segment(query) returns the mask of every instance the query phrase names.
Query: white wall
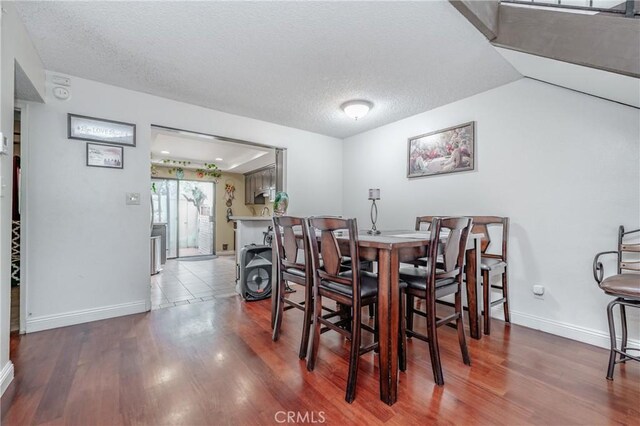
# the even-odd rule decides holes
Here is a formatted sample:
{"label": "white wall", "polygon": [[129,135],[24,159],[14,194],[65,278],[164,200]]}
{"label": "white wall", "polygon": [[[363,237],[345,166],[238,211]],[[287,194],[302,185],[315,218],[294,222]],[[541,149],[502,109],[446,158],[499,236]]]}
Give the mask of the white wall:
{"label": "white wall", "polygon": [[[510,285],[512,322],[600,345],[608,344],[605,308],[610,298],[599,290],[592,276],[592,261],[596,252],[616,249],[617,228],[621,223],[629,229],[640,227],[640,115],[639,110],[528,79],[518,81],[436,109],[346,139],[344,143],[344,215],[358,217],[361,229],[369,226],[368,188],[381,187],[379,228],[412,228],[417,215],[502,215],[511,217],[510,258]],[[476,121],[477,139],[477,171],[410,180],[406,178],[407,138],[469,121]],[[544,300],[534,299],[531,289],[532,284],[542,284],[547,288]],[[632,335],[638,338],[638,326]]]}
{"label": "white wall", "polygon": [[[1,2],[2,10],[0,20],[0,130],[11,142],[13,136],[14,110],[14,89],[15,65],[18,63],[34,87],[36,92],[42,96],[44,95],[44,70],[40,59],[28,36],[26,31],[16,12],[14,5],[10,2]],[[0,395],[13,378],[13,368],[9,358],[10,302],[10,247],[11,243],[12,201],[11,193],[12,183],[13,143],[9,143],[9,152],[4,156],[0,156],[0,173],[2,197],[0,199]]]}
{"label": "white wall", "polygon": [[[150,185],[150,125],[154,124],[219,135],[287,148],[288,190],[291,199],[290,210],[291,214],[340,214],[342,210],[341,140],[203,108],[78,78],[72,77],[71,100],[59,101],[47,90],[46,105],[29,104],[29,144],[27,203],[28,223],[28,307],[27,332],[106,317],[144,311],[149,298],[149,208],[148,197]],[[137,127],[137,147],[124,149],[124,170],[89,168],[85,166],[85,142],[67,139],[67,112],[135,123]],[[125,206],[125,192],[141,192],[143,203],[139,206]],[[335,171],[327,172],[331,164]]]}

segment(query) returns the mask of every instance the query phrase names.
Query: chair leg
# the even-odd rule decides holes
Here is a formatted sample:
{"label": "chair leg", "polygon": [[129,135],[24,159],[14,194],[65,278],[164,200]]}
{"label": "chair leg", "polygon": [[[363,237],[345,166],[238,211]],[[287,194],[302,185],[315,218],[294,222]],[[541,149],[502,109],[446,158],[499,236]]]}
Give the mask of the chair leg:
{"label": "chair leg", "polygon": [[463,319],[463,312],[461,294],[460,289],[455,295],[455,309],[458,316],[456,320],[456,324],[459,342],[463,360],[464,364],[471,365],[471,361],[469,355],[465,337]]}
{"label": "chair leg", "polygon": [[[406,295],[406,330],[413,331],[414,309],[414,296],[407,294]],[[412,336],[408,336],[409,339]]]}
{"label": "chair leg", "polygon": [[310,285],[306,285],[305,288],[305,301],[304,318],[302,334],[300,347],[299,354],[299,359],[304,359],[307,354],[310,333],[312,321],[312,316],[314,312],[314,309],[312,293],[312,289]]}
{"label": "chair leg", "polygon": [[272,338],[273,341],[277,341],[279,337],[284,311],[284,300],[283,302],[284,294],[284,280],[279,279],[277,288],[276,309],[275,319],[274,324]]}
{"label": "chair leg", "polygon": [[275,287],[273,293],[272,291],[271,306],[271,325],[272,331],[275,326],[278,303],[279,293],[278,289],[279,287],[279,280],[277,284]]}
{"label": "chair leg", "polygon": [[[337,309],[340,313],[339,317],[341,321],[345,320],[350,318],[351,314],[350,311],[350,307],[346,305],[344,305],[336,301],[336,305]],[[351,328],[351,323],[347,322],[345,326],[345,329],[350,332],[352,331]]]}
{"label": "chair leg", "polygon": [[[379,319],[377,313],[375,313],[374,316],[374,340],[375,342],[379,342]],[[374,349],[374,353],[379,353],[380,349],[379,345]],[[374,306],[375,308],[375,304],[371,304],[373,305],[369,305],[369,307]]]}
{"label": "chair leg", "polygon": [[319,293],[315,293],[314,296],[315,303],[314,304],[313,325],[312,332],[310,352],[307,358],[307,371],[313,371],[317,357],[318,350],[319,346],[319,342],[321,331],[321,322],[319,321],[319,317],[322,316],[322,299]]}
{"label": "chair leg", "polygon": [[509,301],[508,292],[508,278],[507,267],[505,267],[502,274],[502,291],[504,300],[503,305],[504,318],[506,323],[510,323]]}
{"label": "chair leg", "polygon": [[611,345],[610,346],[610,352],[609,363],[607,373],[607,380],[613,380],[613,376],[615,364],[616,352],[615,353],[616,344],[615,327],[613,315],[613,307],[618,303],[617,299],[609,303],[607,309],[607,313]]}
{"label": "chair leg", "polygon": [[359,306],[354,305],[353,310],[353,314],[351,323],[352,325],[350,358],[349,363],[349,369],[347,381],[347,386],[345,399],[349,404],[355,399],[357,378],[360,354],[361,328],[361,310]]}
{"label": "chair leg", "polygon": [[369,318],[374,318],[375,314],[375,304],[370,304],[368,310],[369,308]]}
{"label": "chair leg", "polygon": [[486,335],[490,335],[491,307],[491,283],[490,281],[491,277],[488,270],[487,272],[486,270],[482,272],[483,278],[482,277],[483,297],[483,306],[484,314],[483,312],[484,334]]}
{"label": "chair leg", "polygon": [[[627,326],[626,314],[625,305],[621,304],[620,305],[621,323],[622,333],[621,350],[625,352],[627,348],[627,341],[628,337]],[[624,354],[620,354],[620,361],[628,359]]]}
{"label": "chair leg", "polygon": [[399,367],[400,371],[406,371],[406,354],[407,348],[406,323],[406,319],[405,298],[405,294],[401,292],[400,297],[400,303],[399,310],[400,314],[399,323],[400,330],[399,331],[399,340],[398,344],[399,350],[399,354],[398,358],[399,362]]}
{"label": "chair leg", "polygon": [[440,386],[444,385],[443,373],[440,358],[437,331],[435,305],[435,300],[429,300],[425,302],[427,309],[427,332],[431,362],[434,376],[435,383]]}

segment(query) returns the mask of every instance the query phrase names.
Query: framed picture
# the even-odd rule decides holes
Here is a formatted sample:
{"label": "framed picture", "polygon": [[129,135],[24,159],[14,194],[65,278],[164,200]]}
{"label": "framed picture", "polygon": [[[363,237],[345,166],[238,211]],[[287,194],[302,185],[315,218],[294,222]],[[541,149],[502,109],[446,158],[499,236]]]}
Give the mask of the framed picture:
{"label": "framed picture", "polygon": [[108,145],[91,143],[86,143],[86,165],[90,167],[99,167],[108,168],[123,169],[123,147],[121,146]]}
{"label": "framed picture", "polygon": [[68,114],[68,138],[71,139],[108,143],[126,146],[136,146],[136,125],[134,124],[96,118],[72,114]]}
{"label": "framed picture", "polygon": [[411,178],[438,175],[473,170],[475,166],[475,121],[413,137],[408,139],[408,156],[407,177]]}

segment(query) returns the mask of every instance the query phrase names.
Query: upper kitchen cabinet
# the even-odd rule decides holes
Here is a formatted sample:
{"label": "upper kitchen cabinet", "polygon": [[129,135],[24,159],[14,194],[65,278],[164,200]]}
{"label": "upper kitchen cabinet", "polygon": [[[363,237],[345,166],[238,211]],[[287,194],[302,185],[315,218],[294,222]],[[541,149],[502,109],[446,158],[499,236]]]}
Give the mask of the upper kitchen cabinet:
{"label": "upper kitchen cabinet", "polygon": [[272,165],[265,168],[253,171],[249,173],[245,174],[245,204],[249,205],[262,204],[266,204],[267,201],[275,191],[276,187],[276,174],[275,165]]}

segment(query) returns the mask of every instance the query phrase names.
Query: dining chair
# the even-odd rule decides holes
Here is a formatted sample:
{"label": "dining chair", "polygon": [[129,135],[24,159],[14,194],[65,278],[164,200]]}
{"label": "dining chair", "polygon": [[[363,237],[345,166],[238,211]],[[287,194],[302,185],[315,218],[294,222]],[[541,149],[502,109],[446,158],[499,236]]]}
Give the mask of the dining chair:
{"label": "dining chair", "polygon": [[[361,322],[361,308],[377,302],[377,275],[361,270],[357,267],[345,272],[341,266],[342,257],[336,233],[348,232],[348,254],[351,259],[359,259],[358,236],[357,223],[355,219],[312,217],[305,222],[306,232],[309,242],[312,271],[314,306],[311,346],[307,360],[307,370],[313,371],[316,363],[321,334],[329,330],[335,331],[351,340],[347,384],[345,400],[350,403],[355,399],[359,359],[361,355],[377,348],[376,330]],[[326,314],[322,314],[322,303],[323,297],[335,301],[342,307],[349,310],[346,316],[344,311]],[[362,328],[374,334],[374,343],[361,348],[361,332]],[[341,318],[333,323],[330,319],[337,316]]]}
{"label": "dining chair", "polygon": [[[625,231],[624,227],[620,225],[618,233],[618,249],[614,251],[601,252],[595,256],[593,266],[594,277],[600,288],[607,294],[616,298],[608,304],[607,313],[610,336],[610,354],[607,375],[607,380],[613,380],[615,364],[624,363],[629,360],[640,361],[640,356],[632,355],[627,351],[640,351],[640,348],[629,347],[626,311],[626,306],[640,308],[640,262],[637,257],[640,253],[640,244],[628,242],[629,235],[640,232],[640,229]],[[617,254],[617,274],[604,278],[604,268],[599,257],[609,254]],[[613,309],[616,305],[620,305],[622,336],[620,349],[618,349],[613,313]],[[621,356],[616,360],[618,354]],[[630,259],[633,255],[634,259]]]}
{"label": "dining chair", "polygon": [[[407,298],[406,309],[407,319],[415,314],[426,317],[427,323],[427,335],[423,335],[413,331],[413,322],[406,321],[406,326],[401,328],[401,339],[404,341],[408,335],[428,342],[434,379],[437,385],[444,385],[444,381],[440,357],[437,328],[443,325],[448,325],[455,321],[463,361],[467,366],[471,363],[464,334],[463,313],[461,294],[462,289],[464,257],[471,226],[473,219],[466,217],[437,217],[432,220],[430,227],[430,238],[426,260],[426,267],[408,267],[400,268],[400,280],[407,285],[402,289],[403,296]],[[454,295],[454,313],[444,318],[437,318],[436,313],[436,300],[449,295]],[[409,301],[416,297],[425,300],[425,312],[416,309]],[[406,350],[399,353],[401,369],[406,369]]]}
{"label": "dining chair", "polygon": [[[482,234],[481,245],[481,262],[480,266],[482,277],[481,281],[483,296],[483,318],[484,334],[489,335],[491,327],[491,308],[502,303],[505,322],[510,323],[510,317],[508,291],[507,253],[509,230],[509,218],[493,216],[472,216],[473,222],[471,233]],[[421,216],[416,218],[416,230],[428,230],[431,222],[435,216]],[[493,245],[489,228],[501,231],[501,246],[497,253],[493,252]],[[503,296],[495,300],[491,300],[492,289],[501,290]],[[492,284],[495,276],[501,276],[501,285]],[[453,306],[450,302],[439,300],[438,303],[446,305]],[[415,264],[424,265],[424,261],[420,258]]]}
{"label": "dining chair", "polygon": [[[309,241],[305,234],[306,230],[303,218],[287,216],[273,216],[273,230],[277,263],[277,279],[274,302],[275,314],[272,339],[276,342],[279,338],[284,312],[294,308],[303,311],[304,317],[302,328],[302,334],[299,351],[299,358],[304,359],[307,353],[313,308],[313,292],[311,288],[312,281],[311,276],[311,268],[309,260]],[[304,301],[299,303],[285,297],[287,282],[299,285],[305,288]]]}
{"label": "dining chair", "polygon": [[[491,308],[503,304],[503,309],[504,319],[506,323],[510,323],[510,317],[508,295],[507,248],[508,244],[509,226],[509,217],[485,216],[473,216],[473,226],[471,232],[478,234],[483,234],[481,241],[481,266],[483,293],[483,314],[484,334],[489,335],[491,327]],[[490,231],[488,230],[493,227],[502,232],[501,245],[494,253],[492,242]],[[492,289],[496,289],[501,290],[503,296],[492,301],[491,298]],[[500,275],[501,285],[493,284],[493,278]]]}

